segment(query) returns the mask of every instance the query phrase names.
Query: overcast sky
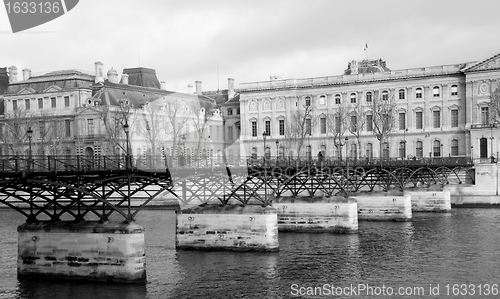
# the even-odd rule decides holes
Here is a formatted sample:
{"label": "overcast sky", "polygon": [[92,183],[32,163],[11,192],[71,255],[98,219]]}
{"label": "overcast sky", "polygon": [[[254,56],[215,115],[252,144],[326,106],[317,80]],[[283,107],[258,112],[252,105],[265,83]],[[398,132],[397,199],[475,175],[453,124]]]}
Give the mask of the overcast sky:
{"label": "overcast sky", "polygon": [[388,69],[399,69],[460,63],[481,60],[500,52],[500,0],[471,1],[403,0],[386,1],[284,0],[248,0],[244,1],[230,0],[171,1],[167,0],[80,0],[77,6],[65,15],[45,24],[16,34],[12,33],[5,9],[0,9],[0,66],[17,65],[22,80],[22,68],[30,68],[34,74],[65,69],[94,70],[94,61],[103,61],[105,72],[112,67],[121,73],[124,68],[141,66],[156,69],[159,81],[166,81],[168,90],[187,92],[187,85],[199,80],[203,82],[203,90],[226,89],[228,76],[234,78],[238,89],[238,83],[269,80],[269,75],[277,75],[283,78],[304,78],[342,74],[349,61],[363,59],[365,55],[364,46],[368,43],[368,59],[386,59]]}

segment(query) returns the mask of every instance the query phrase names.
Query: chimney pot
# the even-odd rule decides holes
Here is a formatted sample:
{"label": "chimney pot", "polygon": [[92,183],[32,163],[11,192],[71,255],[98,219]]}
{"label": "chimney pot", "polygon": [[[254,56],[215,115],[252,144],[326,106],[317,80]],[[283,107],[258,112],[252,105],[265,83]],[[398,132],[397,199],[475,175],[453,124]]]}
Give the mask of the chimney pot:
{"label": "chimney pot", "polygon": [[164,81],[160,81],[161,89],[162,90],[166,90],[166,82]]}
{"label": "chimney pot", "polygon": [[192,94],[193,85],[192,84],[188,84],[188,93],[191,94]]}
{"label": "chimney pot", "polygon": [[228,78],[228,99],[232,99],[233,98],[235,93],[234,88],[234,79],[232,78]]}
{"label": "chimney pot", "polygon": [[200,81],[195,81],[196,89],[196,94],[201,95],[202,93],[202,82]]}
{"label": "chimney pot", "polygon": [[128,84],[129,75],[124,73],[125,74],[122,74],[121,80],[121,84],[125,84],[128,85],[129,83]]}
{"label": "chimney pot", "polygon": [[95,83],[104,82],[103,67],[103,63],[98,61],[99,62],[95,62]]}
{"label": "chimney pot", "polygon": [[8,68],[9,74],[9,83],[17,82],[17,67],[13,66],[11,66]]}
{"label": "chimney pot", "polygon": [[26,68],[22,70],[23,74],[23,80],[28,80],[31,76],[31,70]]}

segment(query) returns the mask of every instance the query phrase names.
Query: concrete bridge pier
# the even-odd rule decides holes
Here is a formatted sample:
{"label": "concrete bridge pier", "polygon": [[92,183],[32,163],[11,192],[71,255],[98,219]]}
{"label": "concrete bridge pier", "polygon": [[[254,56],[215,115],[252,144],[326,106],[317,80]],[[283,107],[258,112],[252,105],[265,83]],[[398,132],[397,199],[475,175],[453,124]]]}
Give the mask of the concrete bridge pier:
{"label": "concrete bridge pier", "polygon": [[178,210],[176,213],[176,247],[180,249],[207,250],[259,251],[279,251],[278,235],[277,212],[273,207],[258,205],[247,205],[243,206],[234,204],[226,205],[213,205],[198,206],[193,208]]}
{"label": "concrete bridge pier", "polygon": [[142,226],[132,223],[84,221],[77,223],[70,221],[61,221],[55,222],[40,221],[32,223],[24,223],[18,227],[18,277],[38,279],[40,278],[95,281],[126,283],[146,283],[145,255],[145,245],[144,230]]}
{"label": "concrete bridge pier", "polygon": [[364,192],[354,195],[353,198],[357,200],[358,208],[358,220],[361,221],[369,220],[374,221],[409,221],[412,217],[412,210],[410,194],[399,191],[390,191],[388,192]]}
{"label": "concrete bridge pier", "polygon": [[437,186],[433,186],[428,188],[421,187],[412,189],[405,191],[411,196],[412,212],[447,212],[451,211],[451,203],[450,188],[446,187]]}
{"label": "concrete bridge pier", "polygon": [[326,198],[320,197],[279,197],[274,200],[272,205],[278,212],[278,230],[285,232],[321,232],[344,233],[355,233],[358,229],[358,223],[357,204],[355,200],[351,198],[337,197]]}

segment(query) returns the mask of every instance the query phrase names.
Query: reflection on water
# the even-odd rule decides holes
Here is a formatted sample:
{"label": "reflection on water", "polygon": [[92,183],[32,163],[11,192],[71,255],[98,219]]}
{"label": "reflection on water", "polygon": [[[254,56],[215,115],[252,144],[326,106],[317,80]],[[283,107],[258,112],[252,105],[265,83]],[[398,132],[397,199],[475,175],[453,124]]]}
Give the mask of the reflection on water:
{"label": "reflection on water", "polygon": [[0,210],[0,250],[1,254],[0,273],[0,298],[163,298],[289,298],[293,283],[303,286],[320,286],[327,284],[342,286],[361,283],[373,285],[404,286],[426,286],[439,283],[497,283],[500,273],[498,247],[500,243],[500,211],[495,209],[455,209],[450,213],[416,213],[413,220],[408,222],[360,222],[358,234],[343,235],[298,233],[279,233],[280,249],[279,253],[264,253],[177,251],[175,247],[175,213],[171,211],[142,211],[136,221],[146,228],[146,248],[148,284],[144,286],[92,283],[18,280],[16,275],[17,245],[17,226],[24,221],[16,212]]}

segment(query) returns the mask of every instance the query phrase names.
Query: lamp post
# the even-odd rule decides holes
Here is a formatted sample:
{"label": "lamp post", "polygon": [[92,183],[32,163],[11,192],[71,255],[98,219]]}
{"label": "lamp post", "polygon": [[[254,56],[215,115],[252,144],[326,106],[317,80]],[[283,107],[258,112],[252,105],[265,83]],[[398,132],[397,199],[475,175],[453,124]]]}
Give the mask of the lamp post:
{"label": "lamp post", "polygon": [[263,138],[263,148],[264,146],[263,152],[263,156],[265,162],[266,154],[266,141],[267,133],[265,130],[262,134]]}
{"label": "lamp post", "polygon": [[404,151],[403,160],[406,159],[406,132],[408,132],[408,128],[405,128],[404,133]]}
{"label": "lamp post", "polygon": [[30,171],[31,171],[32,157],[32,139],[33,131],[30,126],[26,133],[27,133],[27,137],[29,141],[28,161],[28,165],[27,170]]}
{"label": "lamp post", "polygon": [[344,144],[346,148],[346,191],[346,197],[350,196],[349,195],[349,168],[348,151],[348,147],[347,145],[348,141],[348,137],[345,137],[344,141],[346,142]]}
{"label": "lamp post", "polygon": [[276,164],[278,164],[279,152],[279,142],[277,139],[275,143],[276,143]]}
{"label": "lamp post", "polygon": [[185,146],[186,138],[185,134],[180,137],[181,140],[179,145],[182,149],[182,151],[180,155],[179,156],[181,161],[180,166],[184,166],[185,164],[186,159],[185,154]]}
{"label": "lamp post", "polygon": [[129,134],[129,126],[127,121],[123,126],[124,131],[126,135],[126,170],[131,169],[132,164],[131,161],[130,153]]}

